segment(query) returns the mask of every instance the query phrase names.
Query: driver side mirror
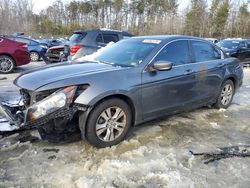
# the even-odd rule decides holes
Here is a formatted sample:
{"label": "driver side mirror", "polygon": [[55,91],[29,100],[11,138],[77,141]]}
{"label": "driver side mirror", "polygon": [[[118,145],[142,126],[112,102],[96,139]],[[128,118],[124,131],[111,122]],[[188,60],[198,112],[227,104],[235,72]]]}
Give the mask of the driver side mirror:
{"label": "driver side mirror", "polygon": [[150,71],[156,71],[154,70],[162,71],[166,71],[172,69],[173,63],[172,63],[168,61],[157,61],[150,67]]}

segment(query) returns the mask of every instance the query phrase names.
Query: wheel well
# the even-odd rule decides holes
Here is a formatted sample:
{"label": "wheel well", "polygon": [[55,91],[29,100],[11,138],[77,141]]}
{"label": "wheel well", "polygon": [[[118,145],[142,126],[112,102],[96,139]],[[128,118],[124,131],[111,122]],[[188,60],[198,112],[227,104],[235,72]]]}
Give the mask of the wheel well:
{"label": "wheel well", "polygon": [[16,67],[16,62],[14,58],[9,54],[3,53],[1,53],[0,56],[7,56],[11,58],[14,62],[14,63]]}
{"label": "wheel well", "polygon": [[236,79],[234,77],[230,77],[225,80],[231,80],[233,83],[235,87],[236,85]]}
{"label": "wheel well", "polygon": [[36,53],[40,58],[40,53],[37,51],[33,50],[28,53]]}
{"label": "wheel well", "polygon": [[132,112],[132,121],[134,126],[135,118],[135,108],[134,104],[130,98],[128,96],[120,94],[114,94],[116,95],[111,95],[103,98],[96,103],[95,104],[93,108],[102,102],[108,99],[117,98],[122,100],[128,104]]}
{"label": "wheel well", "polygon": [[225,81],[227,80],[231,80],[233,82],[234,86],[234,92],[235,94],[235,89],[237,82],[237,81],[234,77],[230,76],[232,77],[228,77]]}

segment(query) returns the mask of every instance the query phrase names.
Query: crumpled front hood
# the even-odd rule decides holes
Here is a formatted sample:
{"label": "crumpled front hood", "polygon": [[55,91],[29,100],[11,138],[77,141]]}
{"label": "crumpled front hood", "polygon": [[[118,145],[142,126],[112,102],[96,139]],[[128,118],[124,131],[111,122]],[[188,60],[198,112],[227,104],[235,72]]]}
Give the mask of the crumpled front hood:
{"label": "crumpled front hood", "polygon": [[[18,77],[16,79],[14,82],[15,85],[23,89],[26,89],[32,91],[36,90],[48,84],[54,83],[57,82],[62,82],[62,86],[63,86],[63,82],[68,79],[76,78],[80,76],[82,77],[95,74],[99,74],[104,72],[116,70],[121,69],[121,67],[117,67],[105,64],[98,63],[92,62],[85,62],[81,63],[77,62],[65,62],[67,63],[62,63],[54,65],[45,66],[41,68],[36,69],[26,72],[22,74]],[[84,84],[86,83],[81,83]]]}

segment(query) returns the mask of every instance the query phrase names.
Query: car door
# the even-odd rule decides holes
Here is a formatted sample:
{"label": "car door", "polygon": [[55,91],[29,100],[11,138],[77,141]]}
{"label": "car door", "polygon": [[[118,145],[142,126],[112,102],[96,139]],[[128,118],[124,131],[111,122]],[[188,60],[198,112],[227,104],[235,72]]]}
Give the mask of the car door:
{"label": "car door", "polygon": [[247,40],[246,43],[246,52],[247,50],[246,57],[246,61],[250,61],[250,40]]}
{"label": "car door", "polygon": [[193,57],[192,69],[195,73],[195,76],[197,81],[196,90],[198,94],[198,98],[201,103],[206,103],[215,98],[221,86],[223,76],[226,70],[225,65],[225,61],[223,58],[223,52],[218,48],[212,44],[209,43],[205,41],[197,40],[190,40]]}
{"label": "car door", "polygon": [[153,60],[150,66],[154,63],[158,61],[167,61],[173,63],[172,69],[167,71],[150,71],[148,68],[142,72],[142,102],[143,116],[144,120],[153,118],[154,117],[162,115],[164,113],[175,112],[183,110],[188,102],[192,100],[192,98],[196,96],[193,89],[196,83],[195,76],[194,72],[192,72],[189,66],[190,60],[190,52],[189,47],[188,40],[177,40],[179,41],[174,41],[166,45]]}

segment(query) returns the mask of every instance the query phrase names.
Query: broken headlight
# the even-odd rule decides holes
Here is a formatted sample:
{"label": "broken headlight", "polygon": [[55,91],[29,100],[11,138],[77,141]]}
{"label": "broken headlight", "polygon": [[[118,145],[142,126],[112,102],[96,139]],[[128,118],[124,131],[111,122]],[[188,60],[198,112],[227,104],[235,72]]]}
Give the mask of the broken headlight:
{"label": "broken headlight", "polygon": [[61,90],[60,90],[52,94],[41,101],[33,105],[27,109],[26,118],[26,122],[33,121],[38,119],[53,112],[54,112],[59,109],[70,105],[72,103],[77,87],[78,86],[71,86]]}

